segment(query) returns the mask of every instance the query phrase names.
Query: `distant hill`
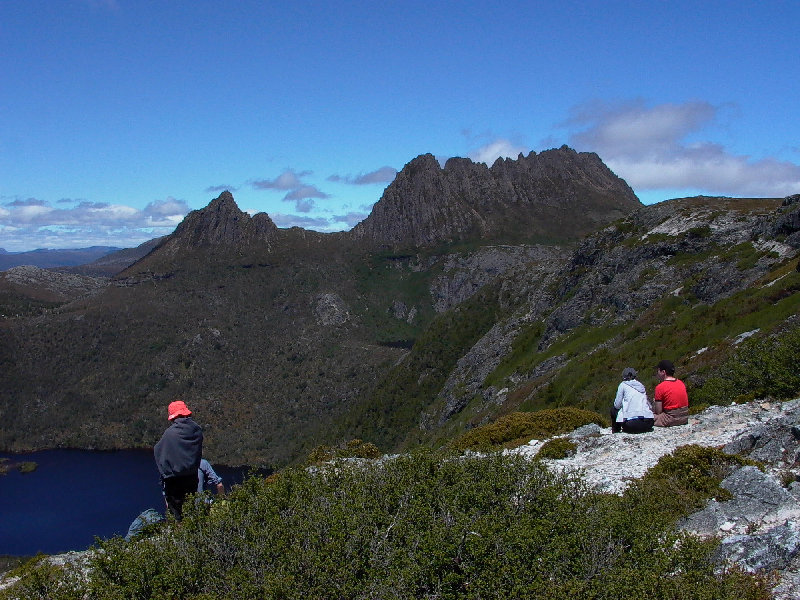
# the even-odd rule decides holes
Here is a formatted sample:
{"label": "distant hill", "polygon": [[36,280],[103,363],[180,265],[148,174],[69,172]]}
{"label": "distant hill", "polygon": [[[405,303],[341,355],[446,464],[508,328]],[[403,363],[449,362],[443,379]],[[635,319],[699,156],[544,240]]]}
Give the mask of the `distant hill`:
{"label": "distant hill", "polygon": [[163,241],[165,237],[159,237],[145,242],[134,248],[117,249],[96,259],[91,262],[83,263],[73,266],[65,266],[57,270],[64,272],[95,277],[112,277],[145,256]]}
{"label": "distant hill", "polygon": [[94,261],[120,249],[116,247],[102,246],[93,246],[88,248],[68,249],[40,249],[23,252],[12,252],[0,251],[0,271],[4,271],[13,267],[27,265],[42,268],[49,268],[80,265]]}
{"label": "distant hill", "polygon": [[14,450],[54,447],[108,448],[152,446],[165,428],[164,406],[178,395],[187,401],[204,427],[208,458],[231,464],[279,466],[304,456],[314,447],[359,437],[387,451],[419,443],[437,444],[509,412],[572,404],[605,412],[623,367],[635,366],[652,387],[651,367],[661,358],[672,358],[693,393],[736,347],[737,335],[766,336],[790,327],[800,308],[800,273],[796,271],[800,239],[800,203],[790,199],[688,198],[645,207],[596,155],[564,148],[487,166],[457,158],[442,168],[424,154],[406,165],[364,222],[349,232],[330,234],[276,227],[267,214],[244,214],[228,191],[187,216],[181,225],[139,260],[114,276],[103,290],[54,305],[0,313],[0,373],[0,448]]}

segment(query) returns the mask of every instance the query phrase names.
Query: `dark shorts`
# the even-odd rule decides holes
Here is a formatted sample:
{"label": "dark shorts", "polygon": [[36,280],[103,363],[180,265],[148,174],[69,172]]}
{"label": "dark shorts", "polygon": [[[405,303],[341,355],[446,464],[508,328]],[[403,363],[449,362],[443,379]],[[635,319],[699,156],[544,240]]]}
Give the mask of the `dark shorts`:
{"label": "dark shorts", "polygon": [[178,521],[182,518],[182,511],[183,505],[188,495],[197,492],[198,482],[198,477],[196,472],[191,475],[170,477],[163,480],[162,485],[167,506],[169,510]]}

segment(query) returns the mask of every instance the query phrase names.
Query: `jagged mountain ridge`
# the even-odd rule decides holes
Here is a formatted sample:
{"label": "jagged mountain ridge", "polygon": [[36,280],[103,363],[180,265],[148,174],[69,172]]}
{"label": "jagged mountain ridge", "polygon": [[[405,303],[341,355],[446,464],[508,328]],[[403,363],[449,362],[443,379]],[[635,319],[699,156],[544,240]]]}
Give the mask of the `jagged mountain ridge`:
{"label": "jagged mountain ridge", "polygon": [[507,242],[529,240],[535,237],[556,238],[565,233],[568,238],[595,230],[600,223],[620,217],[641,205],[630,187],[607,168],[596,154],[576,152],[565,146],[537,154],[521,155],[516,159],[498,159],[491,167],[462,158],[449,158],[443,169],[431,154],[423,155],[408,163],[386,190],[367,218],[352,229],[352,235],[357,239],[392,248],[425,247],[472,238]]}

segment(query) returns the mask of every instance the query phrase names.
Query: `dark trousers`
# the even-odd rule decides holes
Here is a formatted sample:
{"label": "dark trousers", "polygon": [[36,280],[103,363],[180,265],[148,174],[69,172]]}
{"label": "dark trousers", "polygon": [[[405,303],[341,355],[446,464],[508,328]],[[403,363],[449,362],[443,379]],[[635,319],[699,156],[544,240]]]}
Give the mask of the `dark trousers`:
{"label": "dark trousers", "polygon": [[167,507],[177,520],[181,520],[182,516],[182,510],[186,497],[190,494],[197,492],[198,482],[198,477],[196,471],[193,475],[177,476],[163,479],[162,484]]}
{"label": "dark trousers", "polygon": [[621,425],[622,432],[634,434],[649,432],[653,431],[654,419],[650,418],[641,418],[637,419],[629,420],[624,421]]}

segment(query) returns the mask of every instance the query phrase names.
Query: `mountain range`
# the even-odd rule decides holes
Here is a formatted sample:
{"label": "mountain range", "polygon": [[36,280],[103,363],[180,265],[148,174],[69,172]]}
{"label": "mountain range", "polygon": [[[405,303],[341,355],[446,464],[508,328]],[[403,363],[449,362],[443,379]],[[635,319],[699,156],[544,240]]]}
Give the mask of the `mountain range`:
{"label": "mountain range", "polygon": [[487,165],[452,158],[442,167],[430,154],[415,158],[400,171],[366,219],[348,232],[325,234],[296,228],[278,229],[267,214],[244,214],[228,191],[188,216],[170,236],[154,241],[143,256],[110,261],[111,278],[47,271],[47,278],[88,277],[85,291],[45,297],[33,271],[0,276],[0,419],[0,447],[9,451],[56,447],[105,448],[152,446],[166,426],[165,407],[176,396],[186,400],[205,429],[207,457],[220,462],[277,467],[299,459],[316,446],[361,438],[388,452],[418,444],[438,444],[512,411],[571,405],[606,412],[623,366],[637,366],[652,390],[652,368],[660,358],[673,358],[692,391],[700,389],[738,344],[739,335],[768,336],[795,325],[800,279],[796,269],[800,237],[800,195],[784,199],[685,198],[647,206],[594,155],[564,147]]}
{"label": "mountain range", "polygon": [[0,271],[23,265],[34,266],[41,268],[49,268],[65,266],[76,266],[91,262],[109,254],[119,251],[121,248],[105,246],[93,246],[88,248],[70,249],[40,249],[22,252],[8,252],[0,247]]}

